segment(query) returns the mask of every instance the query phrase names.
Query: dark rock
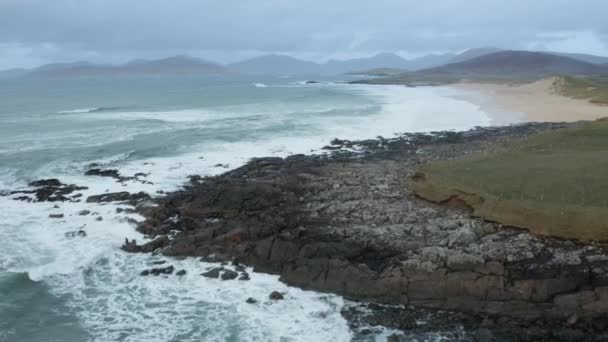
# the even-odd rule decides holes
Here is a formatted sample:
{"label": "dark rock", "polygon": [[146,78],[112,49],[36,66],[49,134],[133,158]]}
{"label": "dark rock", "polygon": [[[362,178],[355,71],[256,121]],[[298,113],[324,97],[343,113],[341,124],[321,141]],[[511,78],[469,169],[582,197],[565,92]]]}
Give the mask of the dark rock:
{"label": "dark rock", "polygon": [[247,272],[243,272],[243,274],[242,272],[238,279],[239,280],[245,281],[250,280],[250,277],[248,273]]}
{"label": "dark rock", "polygon": [[478,342],[492,342],[496,341],[496,337],[494,335],[489,329],[485,328],[481,328],[476,332],[475,337],[475,341]]}
{"label": "dark rock", "polygon": [[105,177],[120,178],[120,175],[118,170],[112,169],[104,170],[96,168],[95,169],[91,169],[85,172],[86,177],[87,176],[100,176]]}
{"label": "dark rock", "polygon": [[88,210],[82,210],[77,213],[77,214],[81,216],[89,215],[91,212]]}
{"label": "dark rock", "polygon": [[59,187],[63,185],[65,185],[58,180],[59,179],[42,179],[44,180],[40,180],[34,181],[29,183],[28,186],[33,187]]}
{"label": "dark rock", "polygon": [[284,299],[283,295],[277,291],[273,291],[269,296],[270,299],[273,300],[280,300]]}
{"label": "dark rock", "polygon": [[137,242],[135,240],[129,241],[125,238],[125,244],[120,248],[128,252],[137,253],[150,253],[155,251],[166,246],[170,241],[167,236],[162,236],[158,238],[143,245],[137,245]]}
{"label": "dark rock", "polygon": [[97,195],[89,196],[86,200],[87,203],[98,203],[119,201],[124,202],[124,201],[137,202],[150,199],[149,195],[143,192],[136,193],[132,194],[128,192],[117,192],[115,193],[109,193]]}
{"label": "dark rock", "polygon": [[230,280],[235,279],[238,275],[238,273],[234,271],[230,270],[224,270],[222,274],[221,275],[221,279],[224,280]]}
{"label": "dark rock", "polygon": [[104,219],[100,216],[96,218],[96,221],[101,221]]}
{"label": "dark rock", "polygon": [[219,278],[220,274],[221,268],[214,268],[206,272],[201,273],[202,276],[209,278]]}
{"label": "dark rock", "polygon": [[141,274],[139,275],[144,276],[148,276],[150,274],[150,270],[145,270],[139,273]]}
{"label": "dark rock", "polygon": [[246,303],[250,304],[254,304],[258,302],[257,300],[251,297],[249,297],[246,301]]}
{"label": "dark rock", "polygon": [[180,270],[177,272],[176,273],[177,276],[183,276],[187,274],[187,271],[182,269],[183,270]]}
{"label": "dark rock", "polygon": [[64,216],[64,214],[49,214],[49,217],[52,218],[63,218]]}
{"label": "dark rock", "polygon": [[171,265],[163,268],[152,268],[150,271],[151,274],[157,276],[163,274],[172,274],[174,270],[174,266]]}
{"label": "dark rock", "polygon": [[[156,205],[145,212],[146,221],[136,228],[142,233],[166,238],[154,249],[127,242],[123,249],[136,252],[160,249],[167,256],[195,256],[223,261],[234,260],[254,267],[256,271],[276,274],[287,284],[313,290],[336,293],[362,301],[411,305],[420,308],[447,310],[442,319],[427,325],[457,332],[463,324],[472,337],[482,325],[503,340],[531,340],[533,335],[550,340],[569,317],[578,316],[561,335],[575,336],[579,330],[592,335],[596,330],[590,320],[608,311],[608,253],[602,245],[582,244],[534,236],[525,231],[504,227],[472,217],[467,209],[429,203],[415,196],[410,187],[410,178],[422,164],[437,160],[447,160],[502,147],[504,143],[536,133],[565,126],[541,123],[475,129],[464,132],[419,133],[359,141],[333,140],[331,153],[311,156],[296,155],[285,158],[257,158],[238,168],[214,177],[197,178],[182,190],[153,201]],[[365,326],[384,325],[400,330],[421,330],[416,322],[425,318],[402,310],[378,309]],[[206,272],[219,279],[220,270]],[[353,152],[342,147],[357,147]]]}
{"label": "dark rock", "polygon": [[86,231],[85,231],[81,229],[77,231],[70,231],[65,233],[64,236],[69,238],[80,237],[86,237],[87,235]]}

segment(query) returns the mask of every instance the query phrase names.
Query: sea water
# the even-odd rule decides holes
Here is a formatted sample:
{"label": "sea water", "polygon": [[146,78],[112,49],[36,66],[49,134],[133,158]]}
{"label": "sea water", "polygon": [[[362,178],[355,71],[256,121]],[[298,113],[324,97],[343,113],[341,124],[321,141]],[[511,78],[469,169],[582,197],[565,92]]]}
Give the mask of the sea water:
{"label": "sea water", "polygon": [[[29,181],[56,177],[64,183],[88,186],[82,197],[114,191],[146,192],[154,196],[181,188],[189,175],[214,175],[244,164],[252,157],[279,156],[301,153],[324,153],[320,149],[333,138],[358,139],[390,137],[399,132],[421,132],[437,130],[461,130],[491,123],[487,114],[455,89],[437,87],[371,86],[346,84],[340,79],[313,78],[321,83],[307,85],[302,78],[226,76],[218,77],[155,77],[0,81],[0,192],[26,188]],[[0,196],[0,341],[349,341],[354,337],[340,311],[345,302],[340,296],[300,290],[280,283],[277,276],[250,272],[251,281],[223,281],[198,275],[212,265],[193,258],[178,260],[150,254],[128,254],[119,249],[125,238],[144,240],[128,219],[143,220],[136,214],[117,213],[118,204],[72,203],[30,203],[13,200],[12,196]],[[146,183],[83,175],[91,163],[120,171],[121,175],[147,174]],[[138,273],[162,261],[187,271],[185,276],[142,277]],[[285,301],[270,301],[267,295],[273,291],[285,292]],[[91,210],[91,215],[78,216],[80,210]],[[69,234],[84,229],[86,237]],[[249,296],[258,300],[256,304],[245,303]],[[49,218],[49,214],[64,214],[63,218]]]}

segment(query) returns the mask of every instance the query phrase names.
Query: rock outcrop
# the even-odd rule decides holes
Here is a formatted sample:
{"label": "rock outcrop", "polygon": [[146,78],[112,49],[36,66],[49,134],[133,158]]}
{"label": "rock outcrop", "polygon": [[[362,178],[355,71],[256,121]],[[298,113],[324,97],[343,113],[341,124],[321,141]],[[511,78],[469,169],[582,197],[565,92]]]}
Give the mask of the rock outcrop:
{"label": "rock outcrop", "polygon": [[411,134],[392,139],[381,139],[348,143],[347,148],[337,139],[330,155],[256,159],[242,167],[219,176],[199,179],[186,189],[158,201],[138,230],[157,239],[143,246],[129,241],[124,249],[134,252],[148,252],[160,249],[164,254],[174,256],[213,256],[254,266],[257,271],[279,274],[286,283],[308,289],[338,293],[350,298],[385,303],[413,305],[417,307],[453,310],[494,318],[498,317],[529,322],[540,319],[575,323],[605,317],[608,312],[608,251],[602,246],[534,236],[527,231],[511,229],[470,217],[466,208],[432,204],[417,198],[409,188],[408,181],[420,164],[433,160],[459,157],[472,152],[492,150],[513,139],[539,131],[561,127],[549,124],[527,124],[512,127],[478,129],[462,133]]}

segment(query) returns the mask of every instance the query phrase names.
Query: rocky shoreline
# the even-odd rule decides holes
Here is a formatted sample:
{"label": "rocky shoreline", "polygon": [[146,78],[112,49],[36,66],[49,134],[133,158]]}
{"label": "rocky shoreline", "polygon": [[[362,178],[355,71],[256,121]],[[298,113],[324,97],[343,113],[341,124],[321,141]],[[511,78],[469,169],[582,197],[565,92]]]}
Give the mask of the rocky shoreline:
{"label": "rocky shoreline", "polygon": [[191,177],[190,186],[156,201],[158,205],[145,213],[147,220],[138,226],[139,231],[157,239],[144,245],[129,241],[123,248],[131,252],[160,252],[169,256],[198,256],[252,265],[256,271],[279,274],[287,284],[307,289],[337,293],[354,300],[407,305],[422,308],[448,310],[464,313],[475,329],[482,328],[485,337],[527,340],[578,340],[584,337],[608,338],[604,333],[608,308],[608,252],[603,246],[534,236],[527,232],[472,218],[467,210],[456,203],[432,204],[417,198],[407,186],[419,165],[433,160],[460,157],[469,153],[493,150],[512,140],[538,132],[576,124],[531,123],[506,127],[480,128],[465,132],[438,132],[431,134],[406,134],[396,138],[359,141],[334,140],[327,155],[297,155],[286,158],[256,158],[244,166],[215,177]]}
{"label": "rocky shoreline", "polygon": [[[529,123],[515,126],[480,128],[464,132],[435,132],[431,134],[405,134],[389,139],[381,138],[363,141],[334,140],[321,155],[296,155],[285,158],[258,158],[239,168],[214,177],[191,176],[189,184],[182,190],[152,200],[147,194],[114,193],[88,197],[87,202],[125,201],[147,218],[136,229],[154,239],[144,244],[126,240],[123,250],[136,253],[161,253],[168,256],[198,256],[207,260],[234,263],[234,270],[223,271],[235,279],[240,265],[254,266],[255,271],[276,274],[287,284],[313,290],[340,294],[349,299],[379,304],[360,304],[345,308],[343,314],[354,328],[381,325],[407,333],[390,337],[395,341],[403,340],[408,333],[443,330],[453,332],[454,338],[485,341],[502,340],[559,340],[568,341],[608,339],[608,250],[602,245],[534,236],[527,232],[471,217],[467,208],[453,201],[435,205],[416,197],[409,187],[409,181],[420,165],[435,160],[461,157],[470,153],[494,150],[509,142],[535,133],[579,124]],[[64,197],[78,187],[51,180],[31,185],[41,187],[31,194],[58,201],[81,199]],[[113,177],[120,181],[124,178],[112,171],[94,170],[90,175]],[[171,265],[149,270],[145,275],[174,273]],[[356,330],[360,340],[365,340],[365,331]]]}

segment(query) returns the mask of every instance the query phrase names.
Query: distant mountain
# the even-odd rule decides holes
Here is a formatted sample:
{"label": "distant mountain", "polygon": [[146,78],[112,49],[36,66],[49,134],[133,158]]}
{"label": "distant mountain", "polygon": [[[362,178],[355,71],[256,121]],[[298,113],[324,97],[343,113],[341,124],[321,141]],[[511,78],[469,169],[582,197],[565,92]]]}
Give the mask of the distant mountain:
{"label": "distant mountain", "polygon": [[442,66],[421,71],[427,73],[452,73],[462,75],[508,76],[509,75],[524,75],[545,76],[558,74],[571,75],[586,75],[603,74],[608,72],[604,67],[572,58],[556,55],[552,53],[548,53],[524,51],[501,51],[495,53],[484,55],[461,62],[449,64]]}
{"label": "distant mountain", "polygon": [[410,68],[409,62],[397,54],[391,53],[381,53],[370,57],[342,60],[330,60],[322,66],[323,73],[330,74],[343,74],[359,70],[365,70],[383,68],[390,68],[406,70]]}
{"label": "distant mountain", "polygon": [[0,71],[0,79],[10,79],[17,78],[21,77],[27,73],[27,69],[17,68],[13,69],[11,69]]}
{"label": "distant mountain", "polygon": [[437,67],[406,73],[395,76],[364,81],[357,83],[392,84],[442,84],[456,82],[464,79],[487,80],[493,79],[519,81],[533,80],[555,75],[608,75],[608,67],[550,53],[523,51],[502,51],[474,58],[458,63],[453,63]]}
{"label": "distant mountain", "polygon": [[342,60],[332,60],[322,64],[298,59],[293,57],[282,55],[269,55],[261,56],[228,65],[229,69],[245,73],[272,74],[324,74],[333,75],[342,74],[358,70],[364,70],[384,67],[389,68],[407,68],[407,61],[398,55],[389,53],[382,53],[371,57]]}
{"label": "distant mountain", "polygon": [[319,74],[321,69],[319,64],[312,62],[300,60],[289,56],[272,54],[274,55],[266,55],[227,65],[229,69],[243,73],[262,74],[279,74],[283,75],[294,74]]}
{"label": "distant mountain", "polygon": [[140,75],[185,75],[208,74],[220,74],[229,73],[229,70],[224,67],[214,63],[195,58],[184,56],[177,56],[168,58],[156,60],[137,60],[121,65],[98,65],[85,62],[65,63],[49,64],[30,70],[23,70],[16,77],[41,78],[53,78],[76,77],[99,76]]}
{"label": "distant mountain", "polygon": [[457,63],[466,61],[475,58],[503,51],[502,49],[493,47],[485,47],[481,48],[477,48],[469,49],[455,56],[445,63],[446,64]]}
{"label": "distant mountain", "polygon": [[346,74],[346,75],[365,76],[380,76],[378,77],[391,76],[401,74],[406,72],[407,71],[403,69],[391,68],[374,68],[376,69],[363,70],[355,71],[347,73]]}
{"label": "distant mountain", "polygon": [[587,54],[569,53],[554,53],[554,54],[579,60],[582,61],[595,64],[608,64],[608,57],[592,55]]}
{"label": "distant mountain", "polygon": [[445,63],[455,56],[454,54],[434,55],[429,55],[413,59],[406,59],[394,53],[380,53],[369,57],[339,60],[330,60],[325,63],[318,63],[307,61],[284,55],[266,55],[227,65],[229,69],[244,73],[273,74],[323,74],[328,75],[351,74],[358,71],[385,68],[393,69],[414,70],[440,65]]}

